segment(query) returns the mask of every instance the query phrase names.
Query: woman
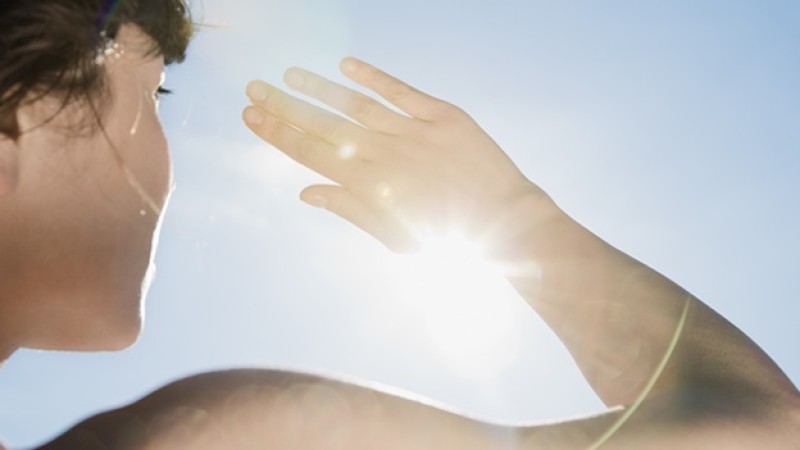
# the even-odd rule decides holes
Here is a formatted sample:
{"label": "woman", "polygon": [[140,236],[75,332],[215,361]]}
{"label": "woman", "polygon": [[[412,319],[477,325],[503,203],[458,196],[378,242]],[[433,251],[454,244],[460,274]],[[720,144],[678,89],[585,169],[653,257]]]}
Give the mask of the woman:
{"label": "woman", "polygon": [[[610,405],[625,405],[602,416],[547,426],[511,427],[483,423],[402,397],[308,375],[256,369],[206,374],[176,382],[129,406],[92,417],[42,448],[365,448],[583,448],[602,445],[619,448],[788,447],[798,441],[800,401],[796,388],[754,344],[711,310],[660,275],[602,242],[563,213],[544,193],[524,177],[485,133],[464,113],[352,58],[342,62],[343,73],[378,93],[408,114],[397,114],[373,100],[299,69],[287,71],[287,84],[340,110],[361,125],[315,108],[259,81],[247,87],[252,104],[243,115],[253,131],[297,160],[339,184],[307,188],[301,197],[312,205],[327,207],[400,252],[413,248],[419,231],[459,226],[482,240],[492,257],[519,268],[508,275],[519,291],[561,337],[598,393]],[[169,158],[155,108],[164,64],[181,60],[191,30],[182,1],[134,0],[113,4],[96,0],[6,1],[0,10],[0,266],[0,359],[21,347],[92,350],[125,348],[134,341],[141,327],[141,307],[159,223],[171,185]]]}
{"label": "woman", "polygon": [[0,360],[4,360],[17,348],[101,350],[122,349],[136,340],[141,326],[141,303],[148,285],[142,281],[151,264],[156,232],[171,186],[171,171],[166,142],[156,109],[164,65],[182,59],[192,29],[181,0],[140,0],[115,3],[98,0],[4,1],[0,14],[0,224]]}

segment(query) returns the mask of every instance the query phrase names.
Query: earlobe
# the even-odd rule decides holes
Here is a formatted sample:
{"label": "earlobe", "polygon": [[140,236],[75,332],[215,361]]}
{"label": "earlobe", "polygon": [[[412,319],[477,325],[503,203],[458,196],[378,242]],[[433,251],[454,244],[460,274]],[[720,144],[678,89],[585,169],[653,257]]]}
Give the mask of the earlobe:
{"label": "earlobe", "polygon": [[16,189],[18,182],[19,169],[18,158],[19,151],[18,146],[19,141],[16,141],[5,135],[0,134],[0,198],[12,194]]}

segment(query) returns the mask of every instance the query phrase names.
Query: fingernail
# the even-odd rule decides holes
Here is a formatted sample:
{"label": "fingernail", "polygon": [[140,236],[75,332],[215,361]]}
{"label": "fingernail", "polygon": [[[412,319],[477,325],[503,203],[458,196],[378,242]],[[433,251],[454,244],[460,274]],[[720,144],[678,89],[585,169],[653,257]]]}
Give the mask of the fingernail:
{"label": "fingernail", "polygon": [[247,95],[251,98],[258,101],[262,101],[266,99],[267,95],[267,91],[264,86],[257,82],[250,82],[247,87]]}
{"label": "fingernail", "polygon": [[305,82],[305,78],[298,70],[294,69],[289,69],[285,74],[284,80],[286,84],[295,89],[302,89]]}
{"label": "fingernail", "polygon": [[346,73],[353,73],[357,71],[358,65],[354,59],[349,57],[344,59],[341,63],[341,70]]}
{"label": "fingernail", "polygon": [[264,116],[260,111],[253,107],[247,107],[244,112],[244,118],[246,122],[252,125],[259,125],[263,122]]}
{"label": "fingernail", "polygon": [[303,195],[302,200],[311,205],[320,208],[327,208],[327,200],[325,197],[318,195]]}

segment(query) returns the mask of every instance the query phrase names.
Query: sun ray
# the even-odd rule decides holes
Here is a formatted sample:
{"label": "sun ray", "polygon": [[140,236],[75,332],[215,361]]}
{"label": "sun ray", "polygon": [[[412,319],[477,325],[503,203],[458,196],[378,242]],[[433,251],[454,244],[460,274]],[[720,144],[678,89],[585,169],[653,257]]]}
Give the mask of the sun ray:
{"label": "sun ray", "polygon": [[480,245],[457,233],[424,238],[421,251],[414,255],[397,256],[392,267],[399,285],[398,298],[423,321],[427,339],[442,361],[451,369],[468,378],[486,379],[498,376],[519,357],[521,328],[513,304],[517,297],[500,272],[500,268],[485,258]]}

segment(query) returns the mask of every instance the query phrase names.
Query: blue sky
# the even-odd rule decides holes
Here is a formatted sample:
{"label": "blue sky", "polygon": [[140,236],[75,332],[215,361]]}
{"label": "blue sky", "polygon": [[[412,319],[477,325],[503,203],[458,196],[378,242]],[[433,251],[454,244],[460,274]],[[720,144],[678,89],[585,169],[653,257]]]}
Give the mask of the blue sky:
{"label": "blue sky", "polygon": [[[0,439],[19,447],[42,441],[93,412],[126,403],[175,378],[200,371],[235,366],[283,367],[347,377],[406,390],[488,420],[522,422],[557,419],[603,409],[556,338],[506,285],[487,274],[487,299],[460,306],[464,314],[445,315],[423,304],[419,277],[362,232],[296,200],[300,188],[319,180],[249,134],[239,120],[247,81],[258,76],[279,85],[283,70],[297,64],[343,82],[335,67],[342,56],[357,55],[470,112],[533,180],[547,190],[563,208],[595,233],[675,280],[731,320],[757,342],[800,384],[800,234],[800,3],[786,1],[544,2],[301,0],[292,1],[206,0],[195,11],[198,19],[220,26],[203,29],[194,42],[187,63],[170,69],[166,86],[177,92],[161,105],[174,156],[177,187],[163,230],[157,279],[150,293],[146,329],[139,343],[125,352],[90,354],[20,351],[0,371]],[[465,339],[470,348],[456,348],[436,329],[472,336],[490,327],[493,314],[510,322],[505,331],[488,340]]]}

